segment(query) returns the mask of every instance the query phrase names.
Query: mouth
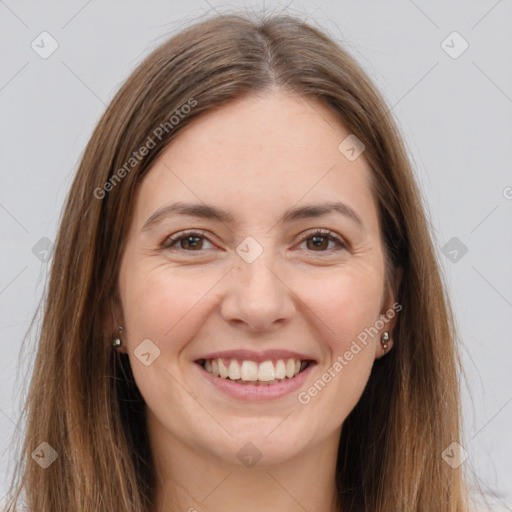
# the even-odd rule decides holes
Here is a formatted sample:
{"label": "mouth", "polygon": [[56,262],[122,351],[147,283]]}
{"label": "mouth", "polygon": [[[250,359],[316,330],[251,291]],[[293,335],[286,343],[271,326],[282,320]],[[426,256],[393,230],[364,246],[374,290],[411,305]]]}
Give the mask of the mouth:
{"label": "mouth", "polygon": [[261,361],[257,361],[250,359],[244,359],[220,357],[198,359],[195,362],[203,368],[206,372],[219,379],[223,379],[232,383],[247,386],[271,386],[294,380],[311,366],[316,363],[312,360],[292,357],[277,359],[269,359]]}

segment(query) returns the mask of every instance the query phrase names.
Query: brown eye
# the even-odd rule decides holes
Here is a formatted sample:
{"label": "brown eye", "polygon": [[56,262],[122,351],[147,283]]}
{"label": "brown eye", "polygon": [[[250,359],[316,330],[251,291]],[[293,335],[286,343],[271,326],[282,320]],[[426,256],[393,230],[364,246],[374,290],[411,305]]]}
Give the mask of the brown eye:
{"label": "brown eye", "polygon": [[200,252],[204,248],[203,245],[205,240],[209,242],[205,236],[200,232],[193,231],[193,232],[178,233],[167,238],[162,245],[162,248],[173,250],[182,250],[190,252]]}
{"label": "brown eye", "polygon": [[[337,236],[329,230],[315,230],[315,231],[306,233],[302,236],[301,243],[306,242],[307,249],[314,252],[327,252],[334,250],[346,249],[347,245]],[[335,244],[335,248],[329,248],[329,243],[331,242]]]}
{"label": "brown eye", "polygon": [[309,249],[314,249],[312,250],[321,249],[327,249],[330,241],[326,236],[315,236],[308,238],[306,241]]}
{"label": "brown eye", "polygon": [[202,237],[199,237],[190,235],[182,238],[178,241],[180,241],[180,248],[185,249],[200,249],[202,246]]}

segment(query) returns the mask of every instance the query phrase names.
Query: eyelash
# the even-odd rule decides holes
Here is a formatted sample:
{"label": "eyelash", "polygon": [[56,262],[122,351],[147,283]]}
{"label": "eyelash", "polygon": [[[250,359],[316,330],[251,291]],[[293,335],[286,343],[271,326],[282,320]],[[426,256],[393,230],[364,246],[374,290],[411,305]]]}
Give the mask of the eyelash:
{"label": "eyelash", "polygon": [[[335,249],[329,249],[322,251],[311,251],[309,252],[327,253],[333,250],[339,250],[348,249],[347,244],[340,238],[331,231],[326,229],[313,229],[303,234],[298,243],[302,243],[307,240],[316,236],[320,236],[336,243],[338,247]],[[200,230],[189,230],[167,237],[162,244],[162,249],[177,250],[173,246],[181,240],[193,236],[200,238],[204,238],[211,243],[214,243],[209,240],[204,231]],[[200,250],[197,251],[178,248],[180,250],[191,253],[196,252],[204,252]]]}

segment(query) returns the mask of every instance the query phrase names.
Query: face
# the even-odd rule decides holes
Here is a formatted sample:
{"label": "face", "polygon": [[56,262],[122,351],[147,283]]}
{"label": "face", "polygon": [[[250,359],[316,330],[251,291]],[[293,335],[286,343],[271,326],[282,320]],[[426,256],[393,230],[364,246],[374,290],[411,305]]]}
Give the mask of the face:
{"label": "face", "polygon": [[[240,463],[237,452],[250,441],[262,456],[260,464],[286,462],[330,439],[338,439],[343,422],[364,391],[375,358],[382,356],[380,334],[394,324],[381,322],[395,301],[386,295],[384,256],[375,202],[369,185],[370,172],[363,155],[351,162],[337,147],[350,134],[322,104],[283,92],[272,92],[237,100],[200,118],[182,130],[154,164],[142,182],[134,202],[134,215],[119,273],[124,352],[128,353],[137,385],[146,402],[150,435],[160,442],[183,447],[217,460]],[[332,211],[308,208],[339,203]],[[193,203],[200,208],[184,208]]]}

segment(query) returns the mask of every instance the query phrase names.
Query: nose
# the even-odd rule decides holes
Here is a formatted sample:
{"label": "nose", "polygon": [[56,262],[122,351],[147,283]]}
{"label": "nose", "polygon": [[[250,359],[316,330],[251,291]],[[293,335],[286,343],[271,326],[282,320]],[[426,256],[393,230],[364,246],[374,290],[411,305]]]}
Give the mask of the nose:
{"label": "nose", "polygon": [[275,270],[275,261],[265,256],[270,251],[264,251],[254,262],[248,263],[240,258],[233,269],[229,274],[228,290],[221,306],[221,314],[225,321],[252,331],[271,331],[286,324],[295,312],[295,308],[292,290],[278,270]]}

